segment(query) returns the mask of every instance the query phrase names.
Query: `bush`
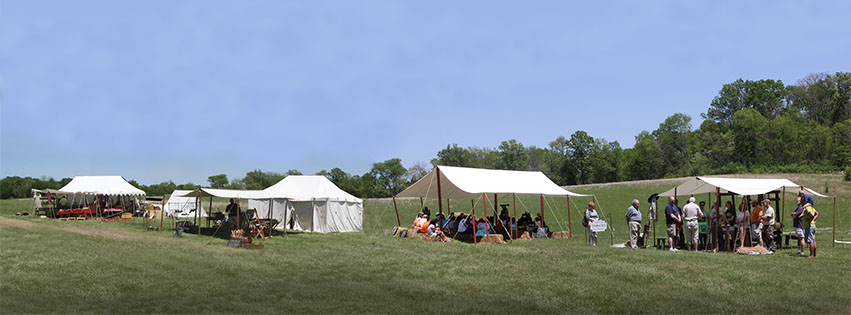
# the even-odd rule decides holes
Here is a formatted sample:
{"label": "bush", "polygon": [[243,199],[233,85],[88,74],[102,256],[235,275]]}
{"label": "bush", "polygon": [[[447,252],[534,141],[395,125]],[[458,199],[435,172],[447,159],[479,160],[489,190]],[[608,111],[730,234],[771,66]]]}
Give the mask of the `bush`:
{"label": "bush", "polygon": [[844,171],[845,175],[844,176],[844,180],[847,181],[851,181],[851,166],[847,166]]}

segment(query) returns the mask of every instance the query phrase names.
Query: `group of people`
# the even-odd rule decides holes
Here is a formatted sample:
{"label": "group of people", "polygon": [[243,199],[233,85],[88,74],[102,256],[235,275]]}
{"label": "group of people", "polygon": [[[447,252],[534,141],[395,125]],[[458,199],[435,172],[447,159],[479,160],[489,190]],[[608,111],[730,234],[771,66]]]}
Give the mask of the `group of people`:
{"label": "group of people", "polygon": [[488,234],[501,234],[507,239],[523,233],[529,232],[531,237],[545,238],[549,229],[538,214],[534,220],[528,211],[516,220],[508,214],[507,205],[502,205],[502,212],[497,216],[490,216],[476,219],[474,215],[470,215],[450,213],[449,217],[444,217],[442,213],[437,214],[430,221],[431,213],[428,207],[424,207],[422,211],[415,218],[412,224],[411,229],[448,242],[451,236],[464,235],[473,235],[477,237],[482,237]]}
{"label": "group of people", "polygon": [[[777,213],[771,205],[771,200],[765,199],[760,202],[755,200],[750,203],[750,215],[745,203],[740,204],[738,213],[734,210],[731,201],[726,202],[725,207],[722,212],[714,202],[708,214],[705,209],[705,202],[701,201],[698,206],[694,197],[690,197],[686,205],[680,210],[676,197],[671,196],[665,208],[666,227],[670,251],[678,251],[676,245],[682,237],[688,251],[697,251],[699,247],[708,249],[708,233],[717,232],[713,238],[714,250],[725,249],[731,251],[735,248],[744,247],[749,228],[751,241],[765,248],[770,252],[774,252],[777,248],[775,241],[775,228],[777,224]],[[815,257],[817,246],[815,238],[815,223],[819,213],[813,206],[814,202],[811,196],[800,191],[796,204],[797,210],[791,214],[799,244],[800,255],[804,255],[804,243],[810,245],[810,257]],[[627,220],[630,224],[630,240],[633,241],[633,234],[632,221],[637,211],[638,201],[634,199],[633,204],[627,211]],[[640,223],[640,212],[637,217]]]}
{"label": "group of people", "polygon": [[415,230],[434,238],[442,242],[449,242],[450,240],[443,231],[442,229],[444,221],[438,216],[432,220],[429,220],[430,213],[427,208],[415,218],[415,219],[411,227],[412,230]]}

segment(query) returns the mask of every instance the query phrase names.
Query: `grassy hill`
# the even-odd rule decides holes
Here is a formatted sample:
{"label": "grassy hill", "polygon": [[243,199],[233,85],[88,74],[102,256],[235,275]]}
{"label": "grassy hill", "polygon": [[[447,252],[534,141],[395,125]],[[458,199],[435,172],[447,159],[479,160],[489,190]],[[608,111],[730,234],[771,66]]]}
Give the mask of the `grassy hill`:
{"label": "grassy hill", "polygon": [[[29,200],[0,200],[0,306],[4,313],[253,313],[257,312],[346,313],[522,312],[527,313],[681,313],[689,310],[702,313],[848,313],[851,309],[851,245],[830,246],[832,212],[826,200],[816,200],[822,215],[819,226],[820,253],[817,259],[796,258],[793,250],[782,250],[774,255],[752,256],[586,247],[579,217],[588,198],[571,198],[574,239],[520,240],[510,245],[451,243],[443,244],[396,238],[384,234],[397,224],[390,200],[366,200],[363,232],[325,235],[297,233],[266,240],[266,250],[252,251],[227,248],[225,239],[191,235],[178,239],[169,232],[144,232],[142,223],[71,221],[14,217],[10,213],[30,209]],[[678,183],[676,179],[655,181],[569,187],[572,191],[596,194],[603,214],[611,214],[615,243],[627,240],[623,214],[633,198],[645,201],[649,193],[665,191]],[[843,238],[851,240],[851,185],[829,175],[802,175],[792,180],[839,196]],[[567,229],[567,209],[565,199],[547,199],[545,215],[554,229]],[[419,199],[400,202],[400,215],[408,225],[419,206]],[[540,199],[526,196],[518,201],[518,211],[540,212]],[[451,210],[469,212],[470,201],[451,201]],[[601,234],[600,245],[609,244],[609,234]],[[788,194],[787,209],[794,197]]]}

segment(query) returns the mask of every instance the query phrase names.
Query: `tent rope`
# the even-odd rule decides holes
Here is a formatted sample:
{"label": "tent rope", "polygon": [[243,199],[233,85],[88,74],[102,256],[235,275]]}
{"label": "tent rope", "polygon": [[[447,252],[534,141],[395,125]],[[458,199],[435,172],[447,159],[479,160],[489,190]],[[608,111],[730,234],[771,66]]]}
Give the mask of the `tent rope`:
{"label": "tent rope", "polygon": [[557,214],[557,211],[555,211],[553,206],[552,206],[549,201],[545,196],[544,200],[547,207],[549,207],[549,208],[556,220],[555,220],[559,227],[561,231],[564,231],[564,228]]}

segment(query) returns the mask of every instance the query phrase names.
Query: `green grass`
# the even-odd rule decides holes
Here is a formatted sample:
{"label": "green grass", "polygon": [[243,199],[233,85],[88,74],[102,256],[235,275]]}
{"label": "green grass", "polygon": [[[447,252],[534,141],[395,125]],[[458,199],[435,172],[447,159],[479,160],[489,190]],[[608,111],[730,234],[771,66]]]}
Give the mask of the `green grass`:
{"label": "green grass", "polygon": [[[430,243],[384,235],[397,223],[391,203],[385,200],[365,201],[365,233],[321,234],[290,234],[265,241],[266,250],[252,251],[227,248],[225,239],[191,235],[176,240],[169,232],[144,232],[141,220],[133,223],[58,220],[12,217],[12,212],[28,209],[30,200],[0,200],[1,219],[24,221],[31,224],[0,223],[0,304],[3,313],[347,313],[509,313],[681,313],[691,310],[702,313],[848,313],[851,309],[851,246],[830,248],[830,234],[825,232],[833,212],[823,207],[818,238],[821,245],[818,259],[796,258],[789,249],[770,256],[752,256],[585,247],[578,211],[573,212],[574,239],[516,241],[511,245],[453,243]],[[605,213],[612,212],[616,243],[627,239],[622,216],[633,197],[645,201],[648,194],[668,189],[674,185],[658,183],[575,187],[570,190],[596,193]],[[419,205],[419,200],[400,203],[403,224],[408,224]],[[557,217],[566,223],[564,199],[550,199],[545,215],[561,210]],[[851,210],[849,185],[837,182],[836,191],[843,192],[838,209]],[[531,212],[541,211],[538,197],[526,197],[521,200]],[[469,201],[452,201],[452,211],[469,210]],[[844,230],[851,229],[847,215],[842,217]],[[589,199],[575,198],[578,209]],[[608,244],[608,235],[600,237],[600,244]]]}

